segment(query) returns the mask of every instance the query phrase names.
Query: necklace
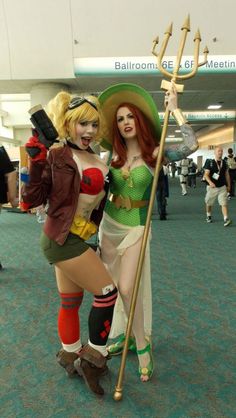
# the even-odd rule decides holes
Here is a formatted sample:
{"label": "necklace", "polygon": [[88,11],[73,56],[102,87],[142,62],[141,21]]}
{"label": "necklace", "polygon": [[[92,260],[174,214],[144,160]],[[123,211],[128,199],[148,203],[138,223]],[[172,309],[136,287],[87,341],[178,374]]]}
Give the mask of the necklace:
{"label": "necklace", "polygon": [[129,180],[129,184],[128,182],[129,187],[133,187],[133,183],[131,175],[131,168],[134,163],[141,157],[141,154],[140,154],[133,156],[130,161],[127,158],[126,165],[121,168],[121,174],[124,180]]}

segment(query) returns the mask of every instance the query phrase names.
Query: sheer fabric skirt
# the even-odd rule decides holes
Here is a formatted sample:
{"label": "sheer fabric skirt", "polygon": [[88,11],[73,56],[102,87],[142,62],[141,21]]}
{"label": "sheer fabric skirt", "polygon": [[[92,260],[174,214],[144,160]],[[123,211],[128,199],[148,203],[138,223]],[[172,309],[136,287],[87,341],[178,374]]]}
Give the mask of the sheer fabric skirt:
{"label": "sheer fabric skirt", "polygon": [[[116,222],[108,215],[105,212],[103,218],[99,231],[101,243],[104,235],[108,238],[110,242],[115,249],[112,253],[105,248],[102,248],[101,255],[102,260],[106,266],[112,278],[117,286],[119,285],[121,259],[127,248],[129,248],[140,240],[140,249],[141,247],[141,238],[144,232],[144,226],[129,227]],[[151,336],[152,326],[152,304],[151,285],[150,262],[150,233],[149,235],[147,243],[142,272],[139,291],[141,294],[141,300],[143,301],[144,319],[144,330],[146,336]],[[127,321],[127,316],[125,312],[121,297],[119,294],[115,307],[111,331],[109,337],[110,338],[115,338],[126,331]],[[135,251],[137,251],[137,247],[135,247]]]}

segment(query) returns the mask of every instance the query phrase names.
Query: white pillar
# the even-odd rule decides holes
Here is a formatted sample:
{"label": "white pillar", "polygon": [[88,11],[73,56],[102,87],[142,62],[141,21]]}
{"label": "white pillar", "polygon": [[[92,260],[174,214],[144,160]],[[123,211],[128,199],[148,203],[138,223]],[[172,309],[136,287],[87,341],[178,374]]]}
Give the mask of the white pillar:
{"label": "white pillar", "polygon": [[36,84],[36,85],[32,87],[31,92],[31,107],[40,104],[44,106],[54,97],[55,97],[57,93],[61,91],[65,91],[70,92],[70,89],[68,85],[60,83],[45,82],[45,83]]}

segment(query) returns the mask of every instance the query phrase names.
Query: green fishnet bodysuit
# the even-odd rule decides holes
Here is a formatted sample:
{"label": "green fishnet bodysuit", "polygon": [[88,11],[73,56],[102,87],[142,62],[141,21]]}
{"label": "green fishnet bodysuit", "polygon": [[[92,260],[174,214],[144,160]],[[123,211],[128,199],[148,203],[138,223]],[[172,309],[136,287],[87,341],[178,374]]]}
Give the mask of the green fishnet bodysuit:
{"label": "green fishnet bodysuit", "polygon": [[[149,200],[150,198],[153,176],[147,166],[144,165],[133,168],[130,172],[130,176],[126,181],[122,176],[121,169],[118,169],[111,167],[110,170],[112,174],[112,178],[110,190],[114,195],[125,197],[128,197],[133,200]],[[117,209],[114,203],[108,200],[105,207],[105,211],[112,219],[121,224],[131,226],[145,225],[148,210],[148,206],[141,208],[134,208],[130,210],[123,208]]]}

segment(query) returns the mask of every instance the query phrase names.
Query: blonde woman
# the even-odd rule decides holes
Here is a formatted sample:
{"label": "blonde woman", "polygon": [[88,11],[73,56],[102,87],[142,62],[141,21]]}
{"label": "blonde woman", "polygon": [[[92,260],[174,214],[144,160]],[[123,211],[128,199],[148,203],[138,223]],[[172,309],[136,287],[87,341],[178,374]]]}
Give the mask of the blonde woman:
{"label": "blonde woman", "polygon": [[[96,232],[101,219],[103,206],[106,198],[105,185],[105,179],[108,173],[108,168],[99,157],[91,150],[90,145],[99,137],[102,126],[102,117],[96,97],[73,97],[65,92],[60,92],[48,105],[49,114],[59,134],[59,138],[64,140],[63,145],[50,150],[47,156],[47,149],[39,140],[37,136],[32,137],[25,146],[31,156],[33,150],[38,149],[37,155],[31,158],[30,175],[30,181],[24,188],[23,199],[31,207],[36,207],[42,204],[48,204],[47,215],[41,238],[41,247],[47,260],[54,265],[58,290],[61,301],[58,317],[58,331],[62,346],[57,358],[60,365],[71,375],[77,372],[82,375],[90,389],[96,394],[103,395],[104,391],[99,382],[100,377],[107,369],[106,363],[108,354],[106,345],[112,319],[114,306],[117,295],[117,290],[111,278],[100,259],[85,241]],[[88,320],[89,326],[89,343],[82,347],[80,335],[79,309],[83,299],[84,289],[93,294],[94,298]]]}

